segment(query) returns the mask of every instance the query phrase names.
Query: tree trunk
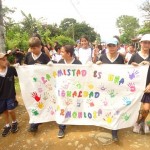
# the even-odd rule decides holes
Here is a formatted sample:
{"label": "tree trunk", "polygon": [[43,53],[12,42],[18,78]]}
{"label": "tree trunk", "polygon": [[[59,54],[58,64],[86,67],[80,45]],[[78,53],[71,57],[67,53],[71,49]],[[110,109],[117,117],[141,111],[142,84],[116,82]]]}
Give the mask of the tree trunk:
{"label": "tree trunk", "polygon": [[0,0],[0,54],[1,52],[5,53],[5,44],[4,31],[3,19],[2,6],[2,0]]}

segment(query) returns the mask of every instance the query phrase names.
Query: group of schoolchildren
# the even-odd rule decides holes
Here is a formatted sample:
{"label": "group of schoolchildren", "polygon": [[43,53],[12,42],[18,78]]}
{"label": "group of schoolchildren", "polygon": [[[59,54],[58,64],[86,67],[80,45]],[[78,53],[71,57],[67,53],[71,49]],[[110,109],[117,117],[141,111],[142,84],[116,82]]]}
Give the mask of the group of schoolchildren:
{"label": "group of schoolchildren", "polygon": [[[97,50],[92,51],[89,45],[89,41],[87,36],[82,36],[78,44],[82,45],[76,51],[73,45],[66,45],[61,47],[60,50],[61,58],[59,58],[59,61],[53,61],[55,64],[56,62],[69,65],[70,64],[86,64],[89,62],[93,62],[98,65],[103,64],[125,64],[125,56],[118,52],[119,42],[117,38],[113,37],[107,41],[107,48],[106,52],[99,57],[97,62]],[[14,76],[17,76],[17,73],[15,67],[18,65],[10,66],[7,60],[7,54],[0,53],[0,114],[2,113],[4,114],[5,124],[2,134],[3,137],[7,136],[9,132],[16,133],[18,130],[18,123],[16,118],[15,109],[16,105],[15,104],[16,95],[14,83]],[[29,39],[29,49],[26,55],[24,60],[24,64],[29,65],[40,64],[44,64],[51,65],[52,62],[50,58],[42,48],[41,39],[38,37],[33,37]],[[142,65],[150,65],[150,34],[146,34],[141,37],[140,44],[141,49],[137,52],[132,55],[128,63],[135,66]],[[145,120],[149,113],[150,109],[150,68],[148,71],[147,78],[146,87],[143,93],[143,97],[141,101],[143,104],[138,117],[135,128],[138,126],[138,132],[144,135],[144,130]],[[65,133],[66,125],[61,124],[59,127],[58,137],[60,138],[64,137]],[[28,131],[33,132],[37,132],[38,128],[41,123],[30,124]],[[112,130],[112,141],[119,141],[118,134],[118,130]],[[11,117],[12,123],[10,124],[9,116]]]}

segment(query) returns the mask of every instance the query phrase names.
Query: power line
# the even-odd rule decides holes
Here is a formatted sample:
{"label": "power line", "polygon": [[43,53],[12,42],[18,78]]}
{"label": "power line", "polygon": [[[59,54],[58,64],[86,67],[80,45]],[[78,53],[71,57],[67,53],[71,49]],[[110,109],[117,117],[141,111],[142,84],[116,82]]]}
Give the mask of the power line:
{"label": "power line", "polygon": [[[70,2],[77,13],[81,18],[83,21],[83,17],[74,3],[73,0],[70,0]],[[80,3],[78,2],[80,1],[76,0],[78,4]]]}

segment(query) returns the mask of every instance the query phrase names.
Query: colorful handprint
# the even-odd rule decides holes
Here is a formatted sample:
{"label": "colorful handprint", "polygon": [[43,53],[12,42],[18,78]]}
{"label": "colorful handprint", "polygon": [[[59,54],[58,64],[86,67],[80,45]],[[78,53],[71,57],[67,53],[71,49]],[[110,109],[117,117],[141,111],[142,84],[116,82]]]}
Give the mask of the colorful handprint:
{"label": "colorful handprint", "polygon": [[32,109],[32,114],[35,116],[39,115],[39,113],[36,109]]}
{"label": "colorful handprint", "polygon": [[102,119],[107,122],[109,124],[111,124],[113,120],[113,115],[112,117],[111,112],[108,113],[104,116],[106,117]]}
{"label": "colorful handprint", "polygon": [[43,89],[42,88],[38,88],[38,92],[41,93],[43,92]]}
{"label": "colorful handprint", "polygon": [[95,105],[93,101],[91,100],[93,99],[88,99],[87,102],[88,103],[90,107],[94,107]]}
{"label": "colorful handprint", "polygon": [[35,76],[33,79],[34,82],[37,82],[37,78]]}
{"label": "colorful handprint", "polygon": [[49,82],[51,77],[49,74],[46,74],[46,78]]}
{"label": "colorful handprint", "polygon": [[44,108],[44,104],[41,102],[40,101],[37,105],[39,109],[43,109]]}
{"label": "colorful handprint", "polygon": [[129,83],[128,86],[130,87],[130,91],[133,92],[137,91],[136,90],[135,85],[134,83]]}
{"label": "colorful handprint", "polygon": [[48,92],[44,92],[43,99],[46,101],[49,97],[49,93]]}
{"label": "colorful handprint", "polygon": [[125,105],[127,106],[131,104],[131,99],[127,97],[125,97],[123,98],[124,104]]}
{"label": "colorful handprint", "polygon": [[107,106],[108,105],[108,101],[105,99],[103,102],[104,106]]}
{"label": "colorful handprint", "polygon": [[119,85],[124,84],[124,78],[123,78],[119,81]]}
{"label": "colorful handprint", "polygon": [[132,73],[129,73],[128,71],[129,77],[131,80],[135,78],[139,73],[137,69],[136,71],[135,68]]}
{"label": "colorful handprint", "polygon": [[123,113],[125,114],[122,114],[122,119],[124,119],[124,121],[128,121],[130,117],[131,113],[129,116],[127,113]]}
{"label": "colorful handprint", "polygon": [[41,79],[44,85],[46,82],[48,81],[44,78],[46,77],[41,77]]}
{"label": "colorful handprint", "polygon": [[32,96],[38,103],[41,99],[41,96],[38,96],[36,92],[33,92],[32,95]]}
{"label": "colorful handprint", "polygon": [[109,90],[108,93],[112,99],[113,98],[117,95],[117,92],[116,94],[114,90]]}

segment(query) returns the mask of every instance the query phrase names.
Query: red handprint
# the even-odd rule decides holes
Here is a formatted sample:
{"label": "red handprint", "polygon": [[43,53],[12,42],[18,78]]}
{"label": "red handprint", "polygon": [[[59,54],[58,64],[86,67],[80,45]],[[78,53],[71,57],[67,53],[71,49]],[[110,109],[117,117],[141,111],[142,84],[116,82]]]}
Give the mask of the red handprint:
{"label": "red handprint", "polygon": [[41,97],[39,97],[35,91],[34,93],[33,91],[32,96],[38,103],[40,101]]}

